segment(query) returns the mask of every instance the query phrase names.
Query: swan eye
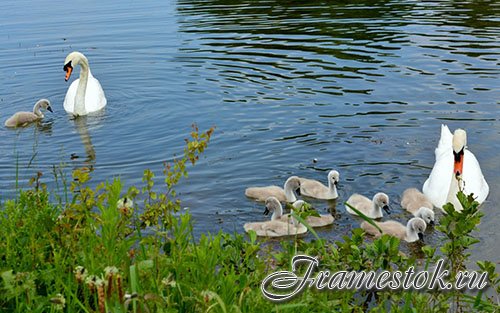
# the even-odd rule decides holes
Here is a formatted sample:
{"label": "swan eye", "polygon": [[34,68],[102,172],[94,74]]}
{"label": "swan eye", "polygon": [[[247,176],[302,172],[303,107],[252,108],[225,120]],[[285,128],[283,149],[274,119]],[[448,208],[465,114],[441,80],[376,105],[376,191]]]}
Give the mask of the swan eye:
{"label": "swan eye", "polygon": [[70,60],[68,63],[64,65],[63,69],[66,73],[70,67],[72,70],[73,68]]}

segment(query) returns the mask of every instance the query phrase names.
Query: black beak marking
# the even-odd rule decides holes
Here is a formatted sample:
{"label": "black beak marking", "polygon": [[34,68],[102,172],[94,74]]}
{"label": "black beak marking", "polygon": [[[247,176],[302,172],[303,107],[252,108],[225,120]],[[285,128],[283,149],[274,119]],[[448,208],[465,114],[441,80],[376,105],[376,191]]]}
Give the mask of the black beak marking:
{"label": "black beak marking", "polygon": [[424,242],[424,237],[422,233],[418,233],[419,240],[423,242]]}
{"label": "black beak marking", "polygon": [[74,69],[73,68],[71,64],[71,61],[68,62],[68,63],[64,65],[63,69],[66,73],[68,70],[68,68]]}
{"label": "black beak marking", "polygon": [[434,221],[430,221],[429,223],[430,225],[434,225],[436,223]]}
{"label": "black beak marking", "polygon": [[47,110],[53,113],[53,111],[50,105],[49,107],[48,105]]}
{"label": "black beak marking", "polygon": [[264,213],[262,214],[267,215],[270,213],[270,212],[268,208],[266,206]]}
{"label": "black beak marking", "polygon": [[295,191],[298,196],[302,195],[301,194],[300,189],[300,187],[295,190],[297,191]]}
{"label": "black beak marking", "polygon": [[384,211],[388,214],[390,214],[390,212],[391,214],[390,209],[388,205],[384,205],[383,208]]}

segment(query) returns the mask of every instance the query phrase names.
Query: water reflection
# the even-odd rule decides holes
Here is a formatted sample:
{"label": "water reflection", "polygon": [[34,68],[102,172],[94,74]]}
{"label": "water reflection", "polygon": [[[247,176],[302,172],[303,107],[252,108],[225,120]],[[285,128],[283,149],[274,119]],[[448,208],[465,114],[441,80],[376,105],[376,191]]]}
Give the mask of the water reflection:
{"label": "water reflection", "polygon": [[84,116],[81,116],[74,118],[74,124],[78,133],[79,133],[81,141],[84,147],[86,155],[85,163],[91,165],[95,164],[95,160],[96,156],[95,151],[88,128],[88,118],[90,117]]}
{"label": "water reflection", "polygon": [[53,120],[47,120],[45,119],[36,123],[36,127],[37,131],[42,133],[48,136],[52,136],[52,132]]}

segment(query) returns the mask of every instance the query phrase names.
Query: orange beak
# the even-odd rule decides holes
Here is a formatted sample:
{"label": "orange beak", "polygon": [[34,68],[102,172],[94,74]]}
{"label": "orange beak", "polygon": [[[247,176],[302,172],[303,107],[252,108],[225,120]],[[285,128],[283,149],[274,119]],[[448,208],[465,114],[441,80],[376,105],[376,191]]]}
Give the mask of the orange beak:
{"label": "orange beak", "polygon": [[66,72],[65,81],[68,81],[69,77],[70,78],[73,68],[70,66],[69,65],[66,69]]}
{"label": "orange beak", "polygon": [[464,152],[462,149],[459,153],[455,153],[454,151],[454,173],[456,177],[458,177],[462,175],[463,170]]}

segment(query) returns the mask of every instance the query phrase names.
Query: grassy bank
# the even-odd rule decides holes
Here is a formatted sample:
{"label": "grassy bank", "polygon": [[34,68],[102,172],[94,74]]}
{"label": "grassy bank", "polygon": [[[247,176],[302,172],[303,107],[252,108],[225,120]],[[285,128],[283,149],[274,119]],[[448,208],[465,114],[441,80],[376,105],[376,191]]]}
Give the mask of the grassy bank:
{"label": "grassy bank", "polygon": [[355,229],[341,241],[332,244],[320,239],[309,242],[293,237],[280,241],[281,249],[276,249],[252,235],[217,233],[194,238],[190,213],[180,213],[180,202],[176,197],[175,186],[207,146],[213,130],[201,134],[195,127],[186,143],[185,156],[163,167],[164,186],[155,186],[153,171],[144,171],[143,186],[133,187],[124,192],[120,180],[103,183],[93,189],[86,186],[91,174],[85,170],[75,170],[68,189],[67,202],[52,200],[39,174],[33,179],[31,189],[20,191],[18,199],[5,201],[0,207],[0,311],[5,312],[305,312],[388,312],[494,312],[498,310],[499,279],[492,262],[478,262],[480,269],[488,272],[489,298],[481,291],[452,290],[448,291],[432,290],[351,290],[319,291],[309,288],[288,302],[274,303],[263,297],[260,284],[272,272],[283,270],[290,271],[292,258],[298,253],[318,257],[321,269],[357,271],[404,270],[411,266],[423,269],[431,268],[440,257],[452,276],[464,269],[468,259],[467,249],[478,241],[470,235],[479,223],[482,215],[472,197],[459,196],[466,209],[460,213],[448,206],[448,213],[436,228],[445,234],[446,240],[441,247],[423,246],[424,259],[418,260],[399,252],[399,240],[385,235],[375,241],[367,240],[360,229]]}

